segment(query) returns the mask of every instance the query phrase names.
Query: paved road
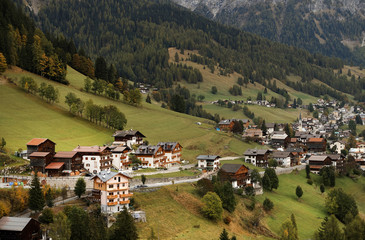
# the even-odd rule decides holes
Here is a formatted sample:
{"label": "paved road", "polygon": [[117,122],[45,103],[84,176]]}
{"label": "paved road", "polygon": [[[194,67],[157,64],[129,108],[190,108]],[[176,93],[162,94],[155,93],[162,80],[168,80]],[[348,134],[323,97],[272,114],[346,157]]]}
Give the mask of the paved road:
{"label": "paved road", "polygon": [[152,175],[164,173],[168,173],[179,172],[181,166],[184,169],[189,169],[196,166],[194,165],[196,164],[190,164],[186,165],[174,166],[166,170],[159,170],[151,172],[146,172],[130,171],[126,172],[131,176],[135,176],[148,175]]}

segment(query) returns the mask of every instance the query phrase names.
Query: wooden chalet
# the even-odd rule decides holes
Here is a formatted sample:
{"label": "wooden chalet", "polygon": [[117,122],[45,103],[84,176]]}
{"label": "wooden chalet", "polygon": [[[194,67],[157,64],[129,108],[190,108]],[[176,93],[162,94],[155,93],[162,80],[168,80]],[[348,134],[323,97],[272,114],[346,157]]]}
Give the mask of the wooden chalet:
{"label": "wooden chalet", "polygon": [[271,145],[274,147],[282,147],[286,148],[288,144],[290,141],[290,137],[284,132],[281,131],[277,131],[272,133],[274,134],[271,136]]}
{"label": "wooden chalet", "polygon": [[272,155],[272,158],[278,162],[278,164],[284,167],[288,167],[298,165],[299,163],[299,158],[298,154],[293,153],[289,151],[274,151]]}
{"label": "wooden chalet", "polygon": [[263,149],[247,149],[244,154],[245,158],[245,162],[250,163],[256,166],[261,167],[267,167],[268,165],[268,160],[270,152],[269,150]]}
{"label": "wooden chalet", "polygon": [[30,165],[33,169],[34,172],[40,172],[45,173],[45,167],[51,162],[53,158],[53,154],[50,152],[32,152],[29,156],[30,161]]}
{"label": "wooden chalet", "polygon": [[345,156],[342,154],[327,154],[327,155],[331,160],[332,161],[332,165],[335,169],[336,171],[341,172],[344,170],[344,162]]}
{"label": "wooden chalet", "polygon": [[69,173],[77,171],[80,171],[82,168],[82,156],[78,152],[72,151],[67,151],[61,152],[63,151],[59,152],[58,152],[54,155],[53,160],[55,162],[63,162],[64,164],[64,173]]}
{"label": "wooden chalet", "polygon": [[309,138],[306,144],[309,153],[310,152],[325,152],[326,150],[326,143],[327,143],[326,139],[322,138]]}
{"label": "wooden chalet", "polygon": [[229,181],[232,185],[233,188],[243,188],[251,184],[250,178],[250,174],[251,170],[247,167],[245,165],[239,164],[224,164],[220,169],[218,173],[219,179],[222,181]]}
{"label": "wooden chalet", "polygon": [[317,173],[321,170],[320,169],[326,166],[329,167],[332,165],[332,162],[330,157],[326,155],[311,155],[313,156],[309,157],[308,161],[310,168],[311,171]]}
{"label": "wooden chalet", "polygon": [[49,152],[53,154],[55,153],[55,146],[56,144],[52,141],[46,138],[34,138],[28,142],[27,145],[27,152],[28,156],[34,152]]}
{"label": "wooden chalet", "polygon": [[245,133],[241,136],[244,138],[255,138],[262,139],[263,135],[263,133],[261,129],[247,129],[243,132]]}
{"label": "wooden chalet", "polygon": [[135,153],[136,157],[141,161],[142,166],[145,166],[151,168],[155,168],[164,167],[166,164],[167,156],[165,156],[165,152],[162,146],[157,146],[159,145],[153,146],[143,146],[143,145],[139,147]]}
{"label": "wooden chalet", "polygon": [[232,131],[234,124],[234,119],[227,119],[225,120],[221,120],[218,124],[221,131]]}
{"label": "wooden chalet", "polygon": [[9,240],[35,240],[42,239],[41,232],[40,223],[36,220],[32,218],[9,217],[4,216],[0,220],[0,239]]}
{"label": "wooden chalet", "polygon": [[61,176],[63,171],[64,171],[65,167],[65,163],[63,162],[52,162],[46,166],[45,169],[49,177]]}
{"label": "wooden chalet", "polygon": [[143,138],[145,138],[145,135],[144,135],[140,132],[136,130],[131,130],[133,129],[129,130],[117,131],[113,134],[114,140],[113,144],[119,145],[123,146],[126,145],[129,147],[131,147],[133,145],[139,145],[143,143]]}
{"label": "wooden chalet", "polygon": [[165,153],[166,158],[167,157],[165,165],[165,167],[170,167],[173,165],[179,164],[181,163],[182,149],[183,147],[177,142],[159,142],[157,145],[162,147]]}

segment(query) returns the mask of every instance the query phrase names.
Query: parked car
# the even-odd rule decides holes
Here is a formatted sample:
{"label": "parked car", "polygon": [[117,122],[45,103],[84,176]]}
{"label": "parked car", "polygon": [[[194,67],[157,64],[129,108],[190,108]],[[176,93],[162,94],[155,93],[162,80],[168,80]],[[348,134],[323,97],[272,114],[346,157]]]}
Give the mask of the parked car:
{"label": "parked car", "polygon": [[132,170],[138,170],[138,168],[139,167],[136,166],[132,167]]}

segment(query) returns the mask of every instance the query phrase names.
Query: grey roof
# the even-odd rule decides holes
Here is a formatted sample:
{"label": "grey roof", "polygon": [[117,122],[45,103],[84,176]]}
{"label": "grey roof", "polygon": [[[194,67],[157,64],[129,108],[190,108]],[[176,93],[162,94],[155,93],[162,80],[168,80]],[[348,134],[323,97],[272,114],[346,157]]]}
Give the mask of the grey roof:
{"label": "grey roof", "polygon": [[136,136],[134,135],[139,134],[141,137],[145,137],[142,133],[136,130],[124,130],[122,131],[116,131],[113,135],[113,137],[117,137],[116,136],[120,137],[131,136]]}
{"label": "grey roof", "polygon": [[224,172],[235,173],[243,166],[247,168],[245,165],[241,164],[224,164],[221,168],[221,170],[226,171]]}
{"label": "grey roof", "polygon": [[265,123],[266,127],[269,128],[274,128],[275,127],[275,123]]}
{"label": "grey roof", "polygon": [[160,147],[161,146],[157,146],[159,145],[153,146],[150,145],[148,146],[143,145],[139,147],[135,153],[135,155],[145,155],[143,154],[151,155],[155,155]]}
{"label": "grey roof", "polygon": [[327,154],[328,157],[333,161],[335,161],[343,159],[345,157],[341,154]]}
{"label": "grey roof", "polygon": [[161,146],[162,146],[162,148],[166,151],[171,151],[175,148],[177,144],[180,144],[177,142],[160,142],[156,145]]}
{"label": "grey roof", "polygon": [[[0,230],[3,231],[22,231],[32,219],[32,218],[28,218],[10,217],[2,217],[0,220]],[[35,222],[36,220],[33,219]]]}
{"label": "grey roof", "polygon": [[92,179],[96,177],[97,177],[104,182],[108,181],[109,180],[115,176],[119,174],[121,174],[128,178],[132,178],[131,177],[124,173],[118,172],[112,172],[102,171],[98,173],[92,177]]}
{"label": "grey roof", "polygon": [[325,155],[313,155],[307,160],[310,161],[323,161],[329,156]]}
{"label": "grey roof", "polygon": [[301,148],[289,147],[286,149],[286,151],[291,152],[297,152],[297,153],[305,151]]}
{"label": "grey roof", "polygon": [[244,154],[245,155],[264,155],[269,151],[266,149],[247,149]]}
{"label": "grey roof", "polygon": [[290,152],[284,151],[274,151],[273,154],[273,158],[285,158],[290,156]]}
{"label": "grey roof", "polygon": [[126,150],[130,150],[131,149],[127,146],[117,146],[119,147],[115,147],[111,152],[116,153],[120,153]]}
{"label": "grey roof", "polygon": [[217,160],[215,159],[220,158],[220,156],[216,155],[199,155],[197,158],[197,160]]}
{"label": "grey roof", "polygon": [[222,125],[226,125],[230,124],[233,120],[234,119],[225,119],[227,120],[222,120],[217,124]]}

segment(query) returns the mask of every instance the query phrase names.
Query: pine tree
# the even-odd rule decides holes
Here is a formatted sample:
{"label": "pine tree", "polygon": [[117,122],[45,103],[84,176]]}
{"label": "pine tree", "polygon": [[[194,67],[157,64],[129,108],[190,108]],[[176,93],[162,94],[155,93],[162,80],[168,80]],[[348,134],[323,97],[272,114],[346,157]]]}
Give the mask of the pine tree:
{"label": "pine tree", "polygon": [[45,201],[37,174],[36,172],[31,183],[31,187],[29,191],[29,208],[37,212],[42,210],[45,204]]}
{"label": "pine tree", "polygon": [[222,234],[221,232],[219,240],[230,240],[228,235],[228,231],[227,233],[226,229],[223,229]]}
{"label": "pine tree", "polygon": [[305,170],[306,170],[306,178],[310,179],[310,167],[307,163]]}
{"label": "pine tree", "polygon": [[146,102],[149,103],[151,103],[151,99],[149,93],[146,98]]}
{"label": "pine tree", "polygon": [[298,198],[298,199],[302,197],[303,193],[303,191],[301,187],[299,186],[297,186],[296,190],[296,194]]}
{"label": "pine tree", "polygon": [[344,236],[339,226],[338,221],[334,215],[331,215],[328,220],[326,218],[322,223],[320,228],[315,234],[314,239],[317,240],[343,240]]}
{"label": "pine tree", "polygon": [[146,177],[143,173],[141,176],[142,185],[143,184],[144,185],[146,181]]}
{"label": "pine tree", "polygon": [[86,190],[86,184],[83,178],[79,178],[76,183],[74,191],[76,195],[80,198],[82,194],[84,194]]}
{"label": "pine tree", "polygon": [[270,191],[272,190],[272,186],[270,180],[270,176],[269,178],[268,174],[265,173],[262,179],[262,184],[264,189]]}
{"label": "pine tree", "polygon": [[119,239],[128,240],[133,240],[138,239],[138,235],[136,227],[134,221],[133,217],[129,214],[126,208],[124,208],[124,210],[118,214],[117,219],[114,225],[115,225],[114,232],[113,230],[109,239],[112,240],[121,240]]}
{"label": "pine tree", "polygon": [[46,200],[46,205],[49,207],[53,207],[54,203],[53,205],[53,195],[50,187],[47,191],[45,196]]}

